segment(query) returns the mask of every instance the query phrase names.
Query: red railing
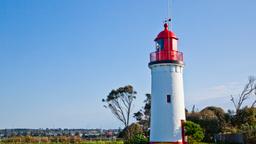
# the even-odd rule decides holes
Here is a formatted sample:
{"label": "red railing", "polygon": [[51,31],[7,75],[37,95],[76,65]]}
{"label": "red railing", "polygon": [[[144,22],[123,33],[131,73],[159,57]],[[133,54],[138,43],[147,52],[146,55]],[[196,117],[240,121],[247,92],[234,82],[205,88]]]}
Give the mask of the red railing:
{"label": "red railing", "polygon": [[160,51],[156,52],[152,52],[150,55],[150,62],[160,61],[169,60],[182,61],[183,63],[183,53],[178,51]]}

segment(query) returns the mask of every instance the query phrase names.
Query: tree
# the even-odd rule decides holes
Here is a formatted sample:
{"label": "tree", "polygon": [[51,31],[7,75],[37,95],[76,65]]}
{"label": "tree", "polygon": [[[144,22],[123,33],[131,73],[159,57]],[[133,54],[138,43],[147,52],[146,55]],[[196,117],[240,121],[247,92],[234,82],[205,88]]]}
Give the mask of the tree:
{"label": "tree", "polygon": [[217,119],[218,123],[218,127],[221,132],[223,127],[224,129],[224,127],[226,123],[226,115],[223,109],[219,107],[211,106],[209,106],[207,107],[200,111],[202,112],[200,112],[203,116],[208,117],[206,116],[207,114],[207,110],[209,115],[209,113],[212,113],[212,116],[207,118],[210,119]]}
{"label": "tree", "polygon": [[151,108],[151,94],[146,94],[145,97],[146,95],[146,100],[144,100],[145,105],[144,105],[143,109],[139,110],[138,112],[134,113],[134,116],[133,116],[138,122],[143,127],[144,131],[147,131],[150,125]]}
{"label": "tree", "polygon": [[216,134],[221,132],[224,130],[226,123],[225,117],[225,113],[223,109],[219,107],[209,106],[199,112],[195,112],[187,113],[186,118],[187,116],[187,120],[191,121],[198,124],[203,128],[205,132],[204,141],[211,142],[213,139],[214,134]]}
{"label": "tree", "polygon": [[137,93],[133,88],[131,85],[126,85],[128,86],[121,87],[115,90],[113,90],[108,94],[106,99],[102,99],[103,102],[107,104],[103,106],[106,108],[109,108],[116,118],[121,121],[124,125],[125,127],[129,126],[130,117],[132,105]]}
{"label": "tree", "polygon": [[235,117],[235,122],[234,124],[239,128],[239,132],[244,134],[243,135],[245,136],[246,143],[251,144],[255,144],[256,142],[256,108],[254,108],[246,107],[240,110],[239,110]]}
{"label": "tree", "polygon": [[247,124],[253,126],[251,125],[255,125],[256,127],[256,108],[250,108],[246,107],[238,111],[235,117],[235,121],[234,125],[236,125],[240,126],[244,124]]}
{"label": "tree", "polygon": [[188,143],[194,144],[192,143],[197,143],[203,140],[204,136],[203,129],[200,127],[201,126],[193,122],[189,121],[188,120],[185,124],[185,135],[188,136]]}
{"label": "tree", "polygon": [[[237,113],[240,109],[241,109],[243,104],[252,94],[256,95],[256,81],[255,77],[251,76],[248,78],[248,82],[245,86],[243,90],[239,96],[237,103],[233,95],[231,95],[231,101],[233,104],[236,110]],[[256,101],[255,99],[251,106],[252,107],[254,107],[256,105]]]}

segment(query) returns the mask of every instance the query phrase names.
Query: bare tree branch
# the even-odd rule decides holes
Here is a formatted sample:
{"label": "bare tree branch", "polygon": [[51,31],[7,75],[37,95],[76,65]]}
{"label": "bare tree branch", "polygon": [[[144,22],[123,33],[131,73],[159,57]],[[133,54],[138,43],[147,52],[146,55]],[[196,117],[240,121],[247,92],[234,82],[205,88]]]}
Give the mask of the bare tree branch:
{"label": "bare tree branch", "polygon": [[[241,108],[243,104],[252,94],[254,91],[254,95],[256,95],[256,81],[255,77],[251,76],[248,78],[248,82],[245,86],[243,90],[239,96],[238,102],[235,102],[235,98],[234,98],[232,94],[231,96],[231,101],[233,104],[236,110],[237,113]],[[253,106],[256,105],[256,100],[252,103],[251,107],[255,107]]]}
{"label": "bare tree branch", "polygon": [[256,100],[252,103],[251,108],[255,107],[256,103]]}
{"label": "bare tree branch", "polygon": [[235,108],[236,109],[237,109],[237,105],[233,96],[232,94],[231,96],[231,100]]}

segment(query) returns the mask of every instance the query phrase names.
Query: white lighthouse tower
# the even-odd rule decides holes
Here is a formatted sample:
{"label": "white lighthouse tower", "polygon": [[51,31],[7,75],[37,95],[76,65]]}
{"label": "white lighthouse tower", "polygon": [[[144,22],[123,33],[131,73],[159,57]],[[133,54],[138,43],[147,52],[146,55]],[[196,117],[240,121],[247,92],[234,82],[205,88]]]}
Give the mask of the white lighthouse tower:
{"label": "white lighthouse tower", "polygon": [[185,111],[184,100],[183,77],[183,70],[184,66],[183,59],[183,53],[178,51],[177,45],[178,39],[172,31],[168,30],[168,25],[166,22],[164,25],[164,31],[160,32],[155,40],[156,44],[156,51],[150,54],[150,60],[149,67],[151,70],[151,92],[152,96],[151,107],[151,115],[150,138],[150,144],[185,144],[184,131]]}

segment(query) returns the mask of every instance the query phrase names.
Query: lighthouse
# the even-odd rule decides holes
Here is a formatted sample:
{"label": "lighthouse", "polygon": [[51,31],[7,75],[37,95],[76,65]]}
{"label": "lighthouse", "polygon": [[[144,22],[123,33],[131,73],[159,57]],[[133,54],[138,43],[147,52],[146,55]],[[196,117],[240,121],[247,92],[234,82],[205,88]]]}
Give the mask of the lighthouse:
{"label": "lighthouse", "polygon": [[185,114],[184,98],[183,77],[183,67],[184,69],[183,53],[178,51],[178,39],[174,33],[169,30],[167,22],[164,25],[164,30],[158,34],[158,35],[155,39],[156,46],[155,47],[155,52],[150,53],[150,58],[149,67],[151,70],[151,93],[152,97],[151,106],[151,113],[150,136],[150,144],[185,144],[184,128]]}

